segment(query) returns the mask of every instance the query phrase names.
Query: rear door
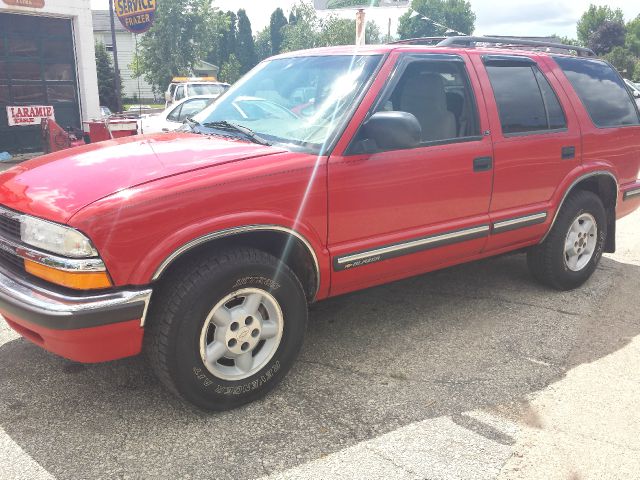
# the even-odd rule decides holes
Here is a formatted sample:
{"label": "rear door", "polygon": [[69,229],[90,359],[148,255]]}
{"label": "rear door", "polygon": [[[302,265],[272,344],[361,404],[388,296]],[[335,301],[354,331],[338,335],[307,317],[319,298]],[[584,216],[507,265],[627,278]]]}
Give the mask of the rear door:
{"label": "rear door", "polygon": [[370,108],[365,119],[377,111],[403,111],[415,115],[423,127],[422,143],[414,148],[399,150],[387,150],[377,147],[374,141],[357,134],[344,154],[331,155],[329,162],[329,243],[333,262],[332,295],[423,272],[479,253],[485,245],[489,231],[488,214],[492,182],[492,147],[490,137],[482,134],[488,127],[484,102],[473,69],[469,71],[468,57],[448,54],[404,54],[399,56],[386,86]]}
{"label": "rear door", "polygon": [[474,62],[485,92],[494,146],[494,183],[490,211],[492,226],[492,235],[487,245],[487,251],[530,243],[543,235],[550,221],[550,203],[558,187],[571,172],[581,169],[580,127],[572,107],[561,86],[545,64],[538,63],[527,55],[475,55]]}

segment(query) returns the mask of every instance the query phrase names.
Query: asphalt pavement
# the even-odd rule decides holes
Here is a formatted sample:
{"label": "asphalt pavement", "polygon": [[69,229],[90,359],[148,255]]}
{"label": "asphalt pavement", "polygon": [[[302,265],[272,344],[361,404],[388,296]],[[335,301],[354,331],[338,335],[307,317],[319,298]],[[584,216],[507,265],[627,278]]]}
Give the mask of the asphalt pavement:
{"label": "asphalt pavement", "polygon": [[619,222],[618,252],[605,258],[586,286],[571,292],[554,292],[532,282],[523,254],[513,254],[468,264],[322,302],[312,306],[309,332],[299,360],[283,383],[265,399],[229,413],[207,414],[184,405],[162,390],[141,358],[90,366],[79,365],[54,356],[21,339],[0,321],[0,473],[2,479],[174,479],[179,478],[242,479],[565,479],[636,478],[640,469],[640,414],[637,407],[640,396],[640,321],[637,290],[640,285],[640,212]]}

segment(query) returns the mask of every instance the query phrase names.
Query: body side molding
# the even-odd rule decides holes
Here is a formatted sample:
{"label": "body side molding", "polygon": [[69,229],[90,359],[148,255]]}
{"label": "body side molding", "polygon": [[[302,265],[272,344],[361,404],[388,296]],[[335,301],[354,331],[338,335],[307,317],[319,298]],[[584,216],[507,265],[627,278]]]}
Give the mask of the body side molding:
{"label": "body side molding", "polygon": [[184,253],[198,246],[210,241],[246,233],[265,231],[278,232],[284,233],[294,237],[304,245],[313,259],[316,278],[316,291],[313,296],[317,295],[320,285],[320,271],[318,259],[316,253],[311,245],[305,237],[299,233],[291,229],[276,225],[246,225],[244,226],[231,228],[203,235],[185,244],[176,250],[163,261],[157,269],[152,277],[152,281],[157,281],[167,268],[171,264]]}

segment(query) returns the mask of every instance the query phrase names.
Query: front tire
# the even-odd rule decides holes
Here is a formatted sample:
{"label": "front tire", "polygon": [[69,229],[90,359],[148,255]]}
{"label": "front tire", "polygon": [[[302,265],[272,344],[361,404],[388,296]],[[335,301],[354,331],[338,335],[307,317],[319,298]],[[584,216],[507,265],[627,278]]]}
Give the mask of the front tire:
{"label": "front tire", "polygon": [[271,255],[255,249],[239,248],[187,262],[176,270],[154,295],[145,340],[145,348],[156,375],[168,389],[185,400],[207,410],[226,410],[235,408],[264,396],[280,382],[294,363],[302,344],[307,321],[307,303],[303,288],[296,276],[287,266]]}
{"label": "front tire", "polygon": [[528,266],[534,278],[544,284],[561,291],[574,289],[585,283],[594,272],[602,256],[607,235],[607,218],[605,209],[599,197],[592,192],[580,190],[571,194],[566,200],[559,213],[555,223],[545,241],[529,250],[527,256]]}

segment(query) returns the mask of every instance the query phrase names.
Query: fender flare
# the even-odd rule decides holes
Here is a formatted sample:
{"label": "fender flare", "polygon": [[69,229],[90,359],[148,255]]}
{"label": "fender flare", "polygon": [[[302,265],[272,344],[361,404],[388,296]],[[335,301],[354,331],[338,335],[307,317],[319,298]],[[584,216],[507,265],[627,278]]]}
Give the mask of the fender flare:
{"label": "fender flare", "polygon": [[600,176],[608,176],[615,182],[616,188],[616,192],[614,210],[617,204],[620,193],[620,185],[615,175],[611,171],[605,170],[596,170],[582,175],[575,179],[566,190],[556,210],[553,218],[547,231],[539,243],[544,242],[550,233],[565,202],[568,196],[579,183],[589,178]]}
{"label": "fender flare", "polygon": [[188,242],[172,252],[159,266],[153,274],[152,281],[158,280],[170,265],[185,253],[200,245],[214,240],[247,233],[265,231],[285,233],[297,239],[303,244],[313,260],[316,279],[316,290],[314,297],[316,296],[320,287],[321,276],[319,263],[317,255],[310,242],[301,234],[295,230],[277,225],[267,224],[263,225],[257,224],[255,225],[247,225],[225,229],[209,233],[196,238]]}

